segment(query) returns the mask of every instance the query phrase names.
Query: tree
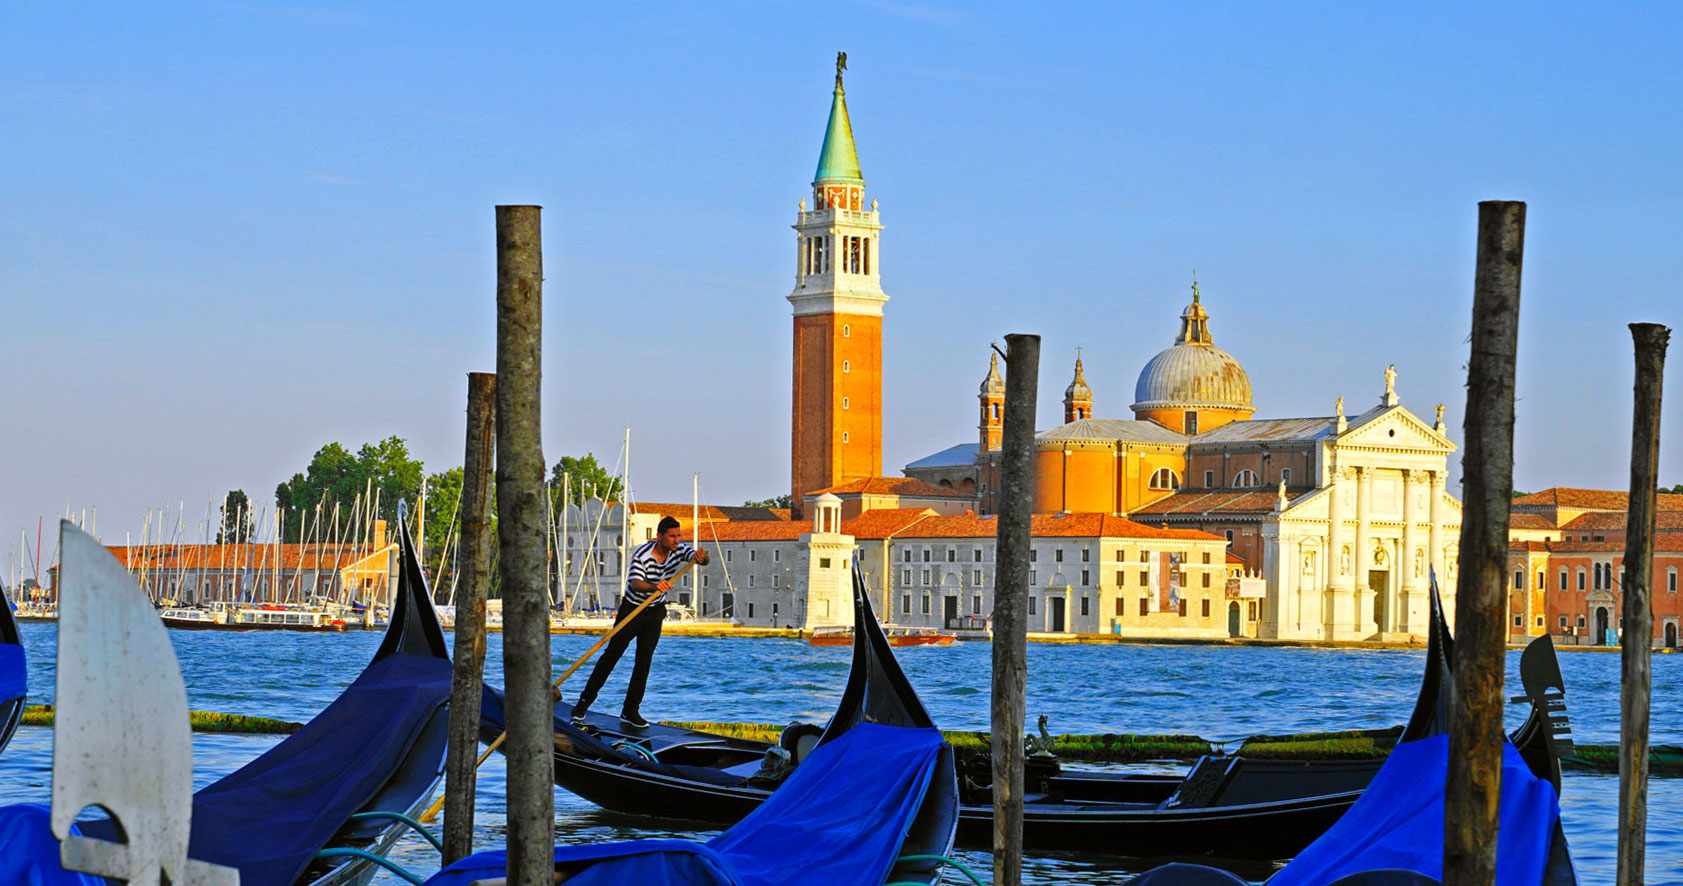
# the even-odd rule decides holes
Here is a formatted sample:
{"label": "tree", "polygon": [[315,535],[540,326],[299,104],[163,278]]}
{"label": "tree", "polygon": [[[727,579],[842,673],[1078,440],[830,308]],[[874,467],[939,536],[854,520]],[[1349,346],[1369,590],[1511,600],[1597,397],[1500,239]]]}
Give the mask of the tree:
{"label": "tree", "polygon": [[591,453],[582,458],[564,456],[553,465],[549,483],[554,502],[560,504],[559,495],[563,485],[563,475],[567,476],[568,490],[568,501],[573,504],[582,504],[587,496],[607,501],[618,501],[624,489],[622,479],[611,476]]}
{"label": "tree", "polygon": [[243,490],[237,489],[227,493],[221,511],[216,538],[217,544],[225,544],[242,542],[253,537],[255,528],[255,522],[247,495]]}
{"label": "tree", "polygon": [[1668,489],[1662,487],[1657,490],[1659,494],[1666,494],[1683,495],[1683,484],[1678,484]]}
{"label": "tree", "polygon": [[425,466],[410,457],[404,440],[394,436],[377,443],[363,444],[354,455],[338,442],[326,444],[317,451],[305,471],[278,485],[275,492],[276,505],[283,515],[283,536],[287,542],[298,542],[306,537],[326,539],[324,534],[308,528],[320,521],[326,526],[336,505],[341,509],[341,520],[349,520],[352,508],[362,497],[377,497],[379,504],[377,517],[395,526],[399,501],[413,502],[419,493]]}
{"label": "tree", "polygon": [[791,508],[793,499],[792,494],[785,494],[764,500],[752,500],[744,502],[743,507],[758,508],[783,509]]}

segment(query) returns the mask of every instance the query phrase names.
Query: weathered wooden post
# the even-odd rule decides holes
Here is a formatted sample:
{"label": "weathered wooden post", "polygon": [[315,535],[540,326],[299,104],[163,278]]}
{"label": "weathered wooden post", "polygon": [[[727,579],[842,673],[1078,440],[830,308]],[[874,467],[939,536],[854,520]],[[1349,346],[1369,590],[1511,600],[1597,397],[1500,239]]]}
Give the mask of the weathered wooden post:
{"label": "weathered wooden post", "polygon": [[550,886],[553,881],[553,790],[551,660],[545,587],[544,468],[540,431],[542,280],[540,206],[497,206],[496,211],[498,277],[497,281],[496,488],[500,585],[503,600],[507,778],[508,880],[511,886]]}
{"label": "weathered wooden post", "polygon": [[1635,348],[1635,377],[1630,484],[1624,557],[1621,632],[1622,679],[1621,684],[1620,802],[1617,882],[1621,886],[1640,886],[1645,880],[1645,841],[1651,687],[1652,626],[1651,593],[1653,572],[1663,370],[1670,330],[1659,324],[1633,322],[1630,326]]}
{"label": "weathered wooden post", "polygon": [[464,473],[459,506],[461,528],[458,552],[461,565],[454,630],[454,660],[446,770],[446,795],[443,860],[446,865],[472,853],[481,695],[486,648],[485,631],[486,589],[491,558],[490,489],[493,466],[496,375],[489,373],[469,373]]}
{"label": "weathered wooden post", "polygon": [[994,817],[993,840],[993,881],[996,886],[1017,886],[1021,883],[1023,847],[1027,600],[1029,587],[1032,499],[1034,482],[1034,444],[1040,339],[1038,335],[1014,334],[1006,336],[1006,391],[1004,405],[999,510],[996,543],[996,587],[993,617],[991,735]]}
{"label": "weathered wooden post", "polygon": [[1480,202],[1467,403],[1464,422],[1463,501],[1455,608],[1454,692],[1452,700],[1447,778],[1443,881],[1446,886],[1487,886],[1494,883],[1503,731],[1508,533],[1512,486],[1514,399],[1525,204],[1517,201]]}

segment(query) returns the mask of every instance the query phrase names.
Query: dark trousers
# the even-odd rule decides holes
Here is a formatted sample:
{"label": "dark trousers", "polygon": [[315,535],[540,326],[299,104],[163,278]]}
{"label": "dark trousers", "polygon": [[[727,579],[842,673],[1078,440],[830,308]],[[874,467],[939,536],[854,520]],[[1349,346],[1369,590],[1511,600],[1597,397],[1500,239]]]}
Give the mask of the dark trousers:
{"label": "dark trousers", "polygon": [[[628,714],[639,713],[654,653],[666,615],[666,604],[656,601],[636,616],[635,620],[613,636],[602,653],[575,705],[575,709],[587,708],[593,704],[599,692],[633,638],[637,644],[632,675],[627,689],[622,712]],[[624,622],[636,607],[634,603],[622,601],[616,613],[616,626]]]}

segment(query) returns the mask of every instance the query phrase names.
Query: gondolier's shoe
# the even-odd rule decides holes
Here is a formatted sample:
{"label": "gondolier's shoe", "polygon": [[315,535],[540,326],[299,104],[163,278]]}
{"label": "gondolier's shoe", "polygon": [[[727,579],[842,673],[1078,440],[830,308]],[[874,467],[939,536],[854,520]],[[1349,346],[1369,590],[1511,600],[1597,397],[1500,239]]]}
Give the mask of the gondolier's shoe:
{"label": "gondolier's shoe", "polygon": [[570,722],[575,726],[582,726],[586,723],[587,708],[582,705],[575,705],[571,712]]}
{"label": "gondolier's shoe", "polygon": [[621,713],[620,720],[633,728],[644,729],[649,727],[650,723],[643,718],[639,713],[633,712]]}

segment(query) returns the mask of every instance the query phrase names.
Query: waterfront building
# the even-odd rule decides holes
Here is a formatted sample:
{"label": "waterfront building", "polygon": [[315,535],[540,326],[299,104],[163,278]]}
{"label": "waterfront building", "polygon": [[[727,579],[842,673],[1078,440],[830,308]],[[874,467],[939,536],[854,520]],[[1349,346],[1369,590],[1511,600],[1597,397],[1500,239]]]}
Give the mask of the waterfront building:
{"label": "waterfront building", "polygon": [[[1616,645],[1622,609],[1628,494],[1622,491],[1552,488],[1516,498],[1510,516],[1509,593],[1510,639],[1518,643],[1547,632],[1563,645]],[[1683,569],[1683,495],[1660,494],[1657,500],[1655,553],[1650,598],[1654,626],[1653,645],[1657,648],[1677,648],[1683,628],[1683,595],[1678,588]]]}
{"label": "waterfront building", "polygon": [[[269,603],[327,601],[376,605],[389,602],[388,593],[396,578],[398,544],[387,541],[385,521],[375,521],[370,544],[299,544],[284,543],[107,545],[107,550],[134,576],[138,585],[154,600],[192,606],[226,602]],[[51,570],[56,585],[56,565]]]}
{"label": "waterfront building", "polygon": [[[1433,422],[1425,421],[1403,406],[1395,390],[1395,367],[1386,368],[1383,393],[1371,407],[1347,417],[1340,397],[1332,415],[1256,420],[1250,381],[1240,361],[1214,345],[1208,312],[1195,285],[1173,344],[1150,359],[1139,374],[1129,419],[1099,418],[1080,356],[1064,398],[1065,424],[1037,433],[1034,509],[1037,513],[1091,512],[1124,516],[1144,525],[1205,531],[1223,537],[1240,564],[1261,576],[1265,585],[1260,632],[1263,637],[1308,640],[1402,639],[1426,634],[1429,575],[1435,569],[1451,612],[1461,505],[1445,488],[1450,443],[1439,405]],[[905,474],[955,491],[973,490],[978,511],[990,514],[998,509],[998,431],[1003,389],[995,362],[982,384],[979,442],[954,446],[906,465]]]}

